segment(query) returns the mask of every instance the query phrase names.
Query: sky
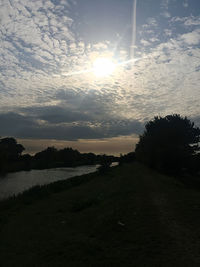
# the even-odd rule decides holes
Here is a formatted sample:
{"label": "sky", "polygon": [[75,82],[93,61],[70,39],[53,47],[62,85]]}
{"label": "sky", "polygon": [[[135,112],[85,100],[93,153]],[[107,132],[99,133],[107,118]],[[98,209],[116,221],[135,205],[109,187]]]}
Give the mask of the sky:
{"label": "sky", "polygon": [[[135,12],[133,10],[134,0],[8,0],[0,0],[0,133],[1,137],[12,136],[25,146],[28,153],[34,153],[50,146],[55,146],[59,148],[69,146],[84,152],[104,153],[117,155],[133,151],[139,135],[143,132],[145,123],[155,116],[163,116],[176,113],[186,116],[200,126],[200,1],[194,0],[137,0]],[[94,71],[94,63],[100,58],[108,58],[115,68],[109,75],[97,75]],[[134,55],[130,54],[134,48]]]}

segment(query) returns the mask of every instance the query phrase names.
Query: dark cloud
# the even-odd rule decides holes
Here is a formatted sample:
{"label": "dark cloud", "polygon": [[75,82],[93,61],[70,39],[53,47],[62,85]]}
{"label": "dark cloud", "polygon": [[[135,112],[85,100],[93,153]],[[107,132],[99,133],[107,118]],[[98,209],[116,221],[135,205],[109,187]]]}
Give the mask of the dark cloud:
{"label": "dark cloud", "polygon": [[64,108],[57,106],[48,106],[44,107],[36,107],[24,108],[20,110],[22,111],[36,119],[38,119],[46,121],[51,124],[51,123],[55,124],[64,123],[68,123],[76,121],[87,121],[91,118],[88,115],[83,112],[74,110],[68,107],[69,108]]}
{"label": "dark cloud", "polygon": [[[83,119],[84,120],[80,121],[81,115],[71,113],[67,118],[67,113],[64,113],[63,108],[54,107],[51,111],[50,107],[45,108],[36,108],[35,112],[31,111],[35,114],[30,115],[31,108],[28,110],[27,115],[22,115],[15,113],[8,113],[0,114],[0,123],[1,127],[0,134],[2,136],[13,136],[19,138],[47,139],[66,140],[89,139],[109,138],[124,135],[137,134],[141,133],[143,129],[143,125],[139,121],[135,120],[122,120],[114,119],[107,117],[107,119],[103,121],[88,121],[85,119],[89,119],[89,115],[85,117],[83,115]],[[56,114],[56,116],[51,115],[53,110]],[[42,121],[46,117],[46,122]],[[59,111],[61,111],[61,115],[59,115]]]}
{"label": "dark cloud", "polygon": [[141,134],[143,131],[144,127],[142,123],[136,120],[113,120],[115,121],[111,121],[104,124],[102,124],[102,128],[105,129],[106,134],[110,137],[118,136],[120,135],[124,135]]}
{"label": "dark cloud", "polygon": [[65,109],[69,109],[74,111],[74,113],[79,112],[83,115],[89,117],[89,121],[96,121],[96,120],[100,121],[106,118],[110,120],[116,117],[112,115],[116,109],[117,111],[119,106],[116,103],[116,99],[119,95],[115,89],[113,94],[112,88],[102,88],[101,91],[94,89],[88,92],[80,90],[76,91],[68,89],[59,89],[56,93],[54,97],[61,102],[62,107],[65,107]]}
{"label": "dark cloud", "polygon": [[64,125],[57,126],[59,125],[45,125],[36,127],[33,128],[31,127],[25,131],[22,135],[17,137],[24,138],[49,139],[64,140],[68,140],[87,139],[94,139],[102,137],[98,133],[88,126],[84,126],[78,125],[79,126],[68,125],[62,126]]}
{"label": "dark cloud", "polygon": [[1,125],[0,131],[0,135],[3,136],[20,136],[22,133],[22,131],[26,131],[26,129],[37,127],[37,125],[31,117],[27,116],[23,116],[19,114],[11,112],[7,113],[0,114],[0,127]]}

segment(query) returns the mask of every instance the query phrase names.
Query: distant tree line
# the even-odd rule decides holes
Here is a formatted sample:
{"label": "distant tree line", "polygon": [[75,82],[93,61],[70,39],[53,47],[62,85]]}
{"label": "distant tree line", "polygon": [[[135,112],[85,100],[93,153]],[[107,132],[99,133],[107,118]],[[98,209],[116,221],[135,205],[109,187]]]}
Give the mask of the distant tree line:
{"label": "distant tree line", "polygon": [[22,145],[17,143],[17,142],[13,137],[0,138],[0,173],[4,173],[24,170],[39,169],[53,168],[60,167],[73,167],[85,165],[91,165],[100,164],[103,162],[107,162],[110,164],[115,161],[119,161],[117,157],[105,155],[97,155],[93,153],[81,153],[77,150],[70,148],[66,148],[59,150],[54,147],[49,147],[42,151],[37,153],[33,156],[26,154],[21,153],[26,149]]}

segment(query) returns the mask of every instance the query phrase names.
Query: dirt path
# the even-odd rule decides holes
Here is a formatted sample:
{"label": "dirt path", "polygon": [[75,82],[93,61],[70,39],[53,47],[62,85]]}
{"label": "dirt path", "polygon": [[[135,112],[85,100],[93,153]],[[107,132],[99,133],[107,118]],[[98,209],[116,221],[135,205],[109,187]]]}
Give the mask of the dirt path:
{"label": "dirt path", "polygon": [[167,261],[161,260],[162,266],[200,266],[200,218],[199,214],[200,210],[200,192],[187,188],[179,182],[170,177],[161,176],[159,177],[151,175],[142,176],[144,188],[146,192],[146,196],[152,204],[152,209],[157,209],[158,219],[160,224],[159,229],[161,229],[161,235],[163,238],[161,247],[163,247],[162,251],[163,257]]}

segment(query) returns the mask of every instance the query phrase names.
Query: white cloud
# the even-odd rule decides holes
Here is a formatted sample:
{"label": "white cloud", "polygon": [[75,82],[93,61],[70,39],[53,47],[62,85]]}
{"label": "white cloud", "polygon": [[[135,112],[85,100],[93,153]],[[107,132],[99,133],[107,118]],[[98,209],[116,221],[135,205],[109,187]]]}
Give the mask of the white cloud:
{"label": "white cloud", "polygon": [[167,11],[165,11],[161,13],[162,16],[166,18],[170,18],[171,16],[171,14]]}
{"label": "white cloud", "polygon": [[149,39],[149,41],[154,42],[158,42],[160,40],[158,39],[159,38],[153,37]]}
{"label": "white cloud", "polygon": [[200,24],[200,16],[198,17],[194,17],[193,16],[186,18],[186,19],[184,23],[185,26],[199,26]]}
{"label": "white cloud", "polygon": [[172,23],[183,23],[183,26],[189,27],[194,26],[199,26],[200,24],[200,16],[196,16],[190,15],[192,16],[184,17],[173,17],[171,20]]}
{"label": "white cloud", "polygon": [[170,0],[162,0],[161,3],[161,8],[165,10],[168,10],[170,2]]}
{"label": "white cloud", "polygon": [[151,43],[149,41],[142,39],[140,41],[142,45],[147,46],[151,45]]}
{"label": "white cloud", "polygon": [[174,16],[176,17],[172,17],[171,21],[172,23],[177,22],[184,22],[186,19],[186,17],[182,17]]}
{"label": "white cloud", "polygon": [[155,27],[158,26],[156,19],[152,17],[151,17],[147,19],[148,26],[147,24],[146,27],[153,27],[151,26]]}
{"label": "white cloud", "polygon": [[164,31],[165,35],[170,36],[172,35],[172,30],[168,29],[165,29]]}
{"label": "white cloud", "polygon": [[189,4],[187,0],[185,0],[183,3],[183,7],[186,8],[190,5]]}
{"label": "white cloud", "polygon": [[195,30],[191,32],[183,34],[179,37],[181,41],[182,40],[183,40],[185,44],[190,45],[196,45],[200,44],[200,29],[196,29],[198,30]]}

